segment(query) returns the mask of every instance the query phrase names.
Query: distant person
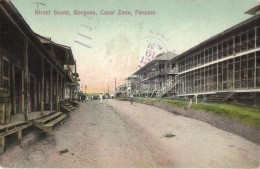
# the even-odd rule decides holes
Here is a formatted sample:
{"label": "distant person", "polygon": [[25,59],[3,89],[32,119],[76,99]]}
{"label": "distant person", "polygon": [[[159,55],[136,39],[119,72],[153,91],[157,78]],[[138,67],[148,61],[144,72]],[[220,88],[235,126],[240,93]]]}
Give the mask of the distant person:
{"label": "distant person", "polygon": [[130,95],[130,100],[132,106],[133,101],[133,97],[134,97],[132,93]]}
{"label": "distant person", "polygon": [[81,102],[86,102],[86,95],[83,95],[83,101]]}
{"label": "distant person", "polygon": [[80,99],[83,104],[83,95],[82,96],[81,94]]}
{"label": "distant person", "polygon": [[103,98],[102,93],[100,93],[100,102],[102,105]]}
{"label": "distant person", "polygon": [[88,101],[88,96],[86,96],[86,101]]}

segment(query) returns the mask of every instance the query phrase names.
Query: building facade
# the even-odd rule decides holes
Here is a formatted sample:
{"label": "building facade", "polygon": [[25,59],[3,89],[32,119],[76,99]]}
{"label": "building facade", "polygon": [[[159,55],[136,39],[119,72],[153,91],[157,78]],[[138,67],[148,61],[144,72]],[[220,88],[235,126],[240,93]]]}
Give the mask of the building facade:
{"label": "building facade", "polygon": [[[25,121],[29,121],[35,117],[35,112],[42,112],[38,114],[42,117],[45,113],[59,111],[60,107],[60,102],[66,100],[73,100],[78,87],[78,75],[76,71],[76,65],[70,48],[66,46],[60,45],[53,42],[34,33],[10,1],[6,0],[1,0],[0,3],[0,108],[0,125],[5,125]],[[70,69],[74,66],[74,70]]]}
{"label": "building facade", "polygon": [[[144,82],[153,78],[154,83],[150,83],[149,89],[156,93],[156,97],[170,96],[183,97],[202,97],[210,101],[227,101],[225,100],[249,101],[255,104],[259,103],[260,83],[260,11],[260,5],[246,12],[254,16],[216,35],[168,61],[164,61],[163,64],[166,76],[161,76],[157,73],[154,77],[148,75],[152,74],[154,69],[150,69],[147,67],[156,67],[157,61],[152,61],[135,73],[133,75],[140,75],[140,83]],[[147,97],[153,96],[149,90],[150,95],[144,95]],[[159,80],[159,84],[155,82]]]}
{"label": "building facade", "polygon": [[236,96],[243,96],[248,95],[248,97],[255,97],[255,95],[259,95],[260,89],[260,15],[256,15],[232,27],[209,39],[183,53],[176,58],[176,61],[179,66],[178,78],[180,80],[176,87],[177,93],[178,96],[199,95],[206,95],[208,99],[214,99],[223,101]]}
{"label": "building facade", "polygon": [[128,84],[131,84],[131,90],[135,96],[142,97],[161,97],[165,95],[172,89],[175,84],[177,70],[178,68],[174,60],[172,62],[172,59],[176,57],[176,55],[170,52],[166,53],[162,53],[156,56],[156,58],[141,68],[128,78]]}

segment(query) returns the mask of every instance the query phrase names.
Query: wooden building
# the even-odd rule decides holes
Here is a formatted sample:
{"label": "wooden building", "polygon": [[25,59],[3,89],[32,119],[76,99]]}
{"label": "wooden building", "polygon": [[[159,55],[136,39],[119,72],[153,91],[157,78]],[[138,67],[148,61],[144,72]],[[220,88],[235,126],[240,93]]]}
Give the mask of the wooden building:
{"label": "wooden building", "polygon": [[132,85],[131,90],[135,96],[142,97],[161,97],[166,94],[169,90],[175,83],[175,75],[177,72],[177,68],[178,70],[176,63],[171,61],[172,59],[176,57],[176,55],[170,52],[166,53],[162,53],[156,56],[155,59],[150,62],[138,70],[132,75],[126,79],[129,81],[127,83]]}
{"label": "wooden building", "polygon": [[[175,59],[179,67],[178,77],[181,81],[177,85],[177,90],[178,96],[202,95],[209,100],[216,101],[224,101],[231,99],[247,98],[245,101],[249,98],[255,98],[259,97],[260,87],[260,15],[258,14],[218,34],[181,54]],[[259,10],[260,6],[253,8]]]}
{"label": "wooden building", "polygon": [[[167,89],[162,92],[156,97],[168,96],[189,97],[202,97],[206,100],[211,101],[222,101],[233,100],[246,103],[252,103],[259,106],[260,102],[259,98],[260,90],[260,14],[260,4],[245,13],[253,15],[252,17],[216,35],[173,58],[165,64],[171,65],[172,64],[176,65],[174,70],[166,70],[173,73],[171,77],[166,77],[164,84],[168,84],[167,80],[172,82]],[[135,73],[142,75],[144,70],[147,75],[153,72],[145,68],[153,64],[153,63],[153,62],[142,68]],[[146,81],[147,77],[141,77],[142,81]],[[160,92],[155,87],[154,92]],[[153,77],[158,81],[159,77]]]}
{"label": "wooden building", "polygon": [[[72,101],[78,88],[78,75],[76,71],[76,64],[70,48],[66,46],[57,44],[34,33],[17,10],[9,0],[1,0],[0,3],[0,149],[3,150],[5,137],[9,134],[17,133],[20,138],[22,134],[21,130],[31,125],[36,124],[34,120],[43,117],[47,117],[46,123],[55,118],[55,122],[64,118],[66,116],[59,113],[61,101],[69,100]],[[74,66],[74,70],[70,69]]]}

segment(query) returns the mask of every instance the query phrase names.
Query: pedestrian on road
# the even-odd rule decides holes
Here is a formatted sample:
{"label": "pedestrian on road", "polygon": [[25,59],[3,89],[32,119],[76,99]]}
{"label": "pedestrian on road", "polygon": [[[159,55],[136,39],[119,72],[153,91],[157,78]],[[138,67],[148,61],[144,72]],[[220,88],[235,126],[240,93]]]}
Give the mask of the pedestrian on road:
{"label": "pedestrian on road", "polygon": [[83,95],[83,100],[86,104],[86,95]]}
{"label": "pedestrian on road", "polygon": [[83,103],[84,98],[83,97],[85,96],[81,95],[80,98],[81,102]]}
{"label": "pedestrian on road", "polygon": [[132,106],[133,101],[133,97],[134,97],[132,93],[130,95],[130,100]]}
{"label": "pedestrian on road", "polygon": [[102,93],[100,93],[100,101],[101,105],[102,103],[103,98]]}
{"label": "pedestrian on road", "polygon": [[86,96],[86,101],[88,101],[88,96]]}

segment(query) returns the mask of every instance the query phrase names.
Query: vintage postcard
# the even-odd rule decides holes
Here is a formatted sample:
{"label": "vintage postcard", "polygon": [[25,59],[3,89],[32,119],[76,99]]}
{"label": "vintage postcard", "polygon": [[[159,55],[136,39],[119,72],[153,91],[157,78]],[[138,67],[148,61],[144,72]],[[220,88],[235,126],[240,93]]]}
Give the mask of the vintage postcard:
{"label": "vintage postcard", "polygon": [[260,0],[254,0],[47,0],[0,0],[0,167],[7,168],[259,168],[260,164],[260,13]]}

